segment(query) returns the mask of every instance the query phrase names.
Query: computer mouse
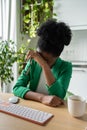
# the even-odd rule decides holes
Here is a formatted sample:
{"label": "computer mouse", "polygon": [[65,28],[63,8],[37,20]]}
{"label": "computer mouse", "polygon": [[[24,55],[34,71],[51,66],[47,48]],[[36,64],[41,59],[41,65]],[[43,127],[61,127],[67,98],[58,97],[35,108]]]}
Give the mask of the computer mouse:
{"label": "computer mouse", "polygon": [[9,102],[12,103],[18,103],[19,99],[17,96],[13,96],[9,98]]}

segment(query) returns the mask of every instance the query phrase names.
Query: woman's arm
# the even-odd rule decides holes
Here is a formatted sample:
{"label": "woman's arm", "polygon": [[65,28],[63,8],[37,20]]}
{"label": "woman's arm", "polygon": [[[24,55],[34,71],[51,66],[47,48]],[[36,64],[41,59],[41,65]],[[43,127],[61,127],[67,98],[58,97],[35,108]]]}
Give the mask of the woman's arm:
{"label": "woman's arm", "polygon": [[26,93],[24,97],[26,99],[28,99],[40,102],[44,104],[49,106],[56,107],[62,104],[63,104],[63,100],[62,99],[58,97],[53,95],[49,96],[50,95],[45,95],[43,94],[30,91]]}
{"label": "woman's arm", "polygon": [[[55,95],[63,99],[65,96],[69,85],[72,74],[72,64],[68,62],[62,66],[59,71],[60,72],[58,76],[56,76],[56,79],[54,83],[49,86],[46,84],[46,86],[48,90],[50,95]],[[56,74],[58,74],[57,72]]]}
{"label": "woman's arm", "polygon": [[16,83],[13,88],[13,93],[17,96],[22,97],[20,98],[24,98],[24,94],[29,91],[30,91],[30,87],[29,89],[27,86],[31,78],[31,73],[32,73],[30,61],[29,61],[26,66],[24,70],[23,70]]}

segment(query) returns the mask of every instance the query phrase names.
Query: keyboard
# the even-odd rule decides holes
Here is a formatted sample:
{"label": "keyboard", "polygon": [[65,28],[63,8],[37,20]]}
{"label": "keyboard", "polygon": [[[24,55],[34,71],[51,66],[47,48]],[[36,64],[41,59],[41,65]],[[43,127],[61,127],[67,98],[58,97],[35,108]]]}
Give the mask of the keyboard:
{"label": "keyboard", "polygon": [[13,104],[8,102],[2,101],[0,101],[0,112],[5,112],[3,113],[9,114],[16,117],[29,121],[32,121],[30,122],[35,123],[40,125],[44,125],[47,121],[53,117],[53,114],[46,112],[35,109],[28,107],[17,104]]}

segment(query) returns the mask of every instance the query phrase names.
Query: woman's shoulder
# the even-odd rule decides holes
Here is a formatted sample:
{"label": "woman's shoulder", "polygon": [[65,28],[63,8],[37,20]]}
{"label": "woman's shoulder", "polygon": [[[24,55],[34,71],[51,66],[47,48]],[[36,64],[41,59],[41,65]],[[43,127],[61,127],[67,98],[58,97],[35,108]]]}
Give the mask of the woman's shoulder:
{"label": "woman's shoulder", "polygon": [[60,62],[61,62],[61,66],[64,68],[68,68],[66,67],[71,68],[72,68],[72,62],[67,60],[65,60],[61,58],[59,58]]}
{"label": "woman's shoulder", "polygon": [[61,58],[59,57],[57,60],[58,65],[59,64],[63,63],[64,64],[68,64],[72,65],[72,62]]}

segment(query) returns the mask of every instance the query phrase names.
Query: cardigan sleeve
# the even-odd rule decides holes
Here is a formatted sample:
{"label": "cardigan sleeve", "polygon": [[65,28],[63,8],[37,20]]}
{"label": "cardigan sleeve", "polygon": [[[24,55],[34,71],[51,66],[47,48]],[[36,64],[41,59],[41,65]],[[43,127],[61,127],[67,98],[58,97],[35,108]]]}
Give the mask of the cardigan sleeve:
{"label": "cardigan sleeve", "polygon": [[68,64],[63,66],[60,70],[61,73],[59,75],[56,80],[51,86],[47,86],[46,84],[46,86],[48,90],[50,95],[55,95],[63,99],[65,96],[68,88],[72,73],[72,65],[73,64],[69,63]]}
{"label": "cardigan sleeve", "polygon": [[30,90],[28,86],[27,88],[27,86],[31,78],[32,69],[31,68],[30,61],[29,61],[26,66],[24,70],[23,70],[16,83],[14,87],[13,86],[13,91],[14,95],[18,96],[22,98],[24,97],[25,93],[29,91]]}

